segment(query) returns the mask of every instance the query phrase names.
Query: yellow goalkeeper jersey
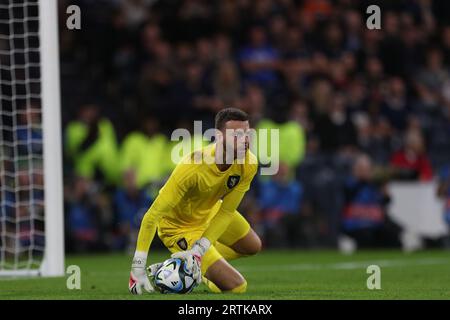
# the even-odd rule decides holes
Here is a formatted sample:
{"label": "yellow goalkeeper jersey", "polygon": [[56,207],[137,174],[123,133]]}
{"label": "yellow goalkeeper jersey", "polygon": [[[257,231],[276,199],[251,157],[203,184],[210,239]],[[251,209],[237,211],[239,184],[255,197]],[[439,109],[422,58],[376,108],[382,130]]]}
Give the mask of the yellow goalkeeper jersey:
{"label": "yellow goalkeeper jersey", "polygon": [[[244,163],[235,162],[225,171],[220,171],[214,161],[215,151],[215,144],[210,144],[202,149],[194,152],[182,160],[176,167],[143,219],[138,238],[137,250],[147,252],[157,227],[159,235],[170,235],[190,230],[211,229],[203,234],[213,242],[219,237],[226,227],[227,216],[231,216],[237,208],[245,193],[249,190],[251,182],[257,171],[258,166],[256,156],[248,149]],[[212,219],[218,215],[213,227],[209,229]]]}

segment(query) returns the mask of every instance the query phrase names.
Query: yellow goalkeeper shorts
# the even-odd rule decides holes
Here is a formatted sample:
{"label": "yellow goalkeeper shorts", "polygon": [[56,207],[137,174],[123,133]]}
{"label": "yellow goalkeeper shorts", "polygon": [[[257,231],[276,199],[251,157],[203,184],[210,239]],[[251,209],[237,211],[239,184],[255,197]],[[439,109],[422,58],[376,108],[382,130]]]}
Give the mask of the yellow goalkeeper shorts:
{"label": "yellow goalkeeper shorts", "polygon": [[[206,225],[205,228],[198,228],[194,229],[190,228],[179,228],[176,233],[167,234],[159,230],[158,231],[158,236],[167,248],[173,253],[190,249],[195,242],[200,239],[206,229]],[[229,247],[248,234],[250,230],[250,226],[246,219],[237,211],[235,211],[229,225],[223,234],[219,237],[217,241],[226,246]],[[215,263],[215,262],[223,257],[219,252],[213,243],[205,254],[202,259],[202,274],[205,274],[209,267]]]}

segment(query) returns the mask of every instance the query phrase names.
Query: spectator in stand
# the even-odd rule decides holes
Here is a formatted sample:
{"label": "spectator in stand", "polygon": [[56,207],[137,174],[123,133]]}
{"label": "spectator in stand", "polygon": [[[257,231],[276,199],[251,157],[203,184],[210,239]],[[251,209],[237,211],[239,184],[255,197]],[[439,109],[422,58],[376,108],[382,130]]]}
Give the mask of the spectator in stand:
{"label": "spectator in stand", "polygon": [[86,178],[78,177],[73,184],[73,188],[69,194],[69,206],[66,219],[68,242],[72,250],[79,252],[83,252],[95,250],[104,250],[107,248],[106,239],[106,234],[108,231],[108,226],[107,215],[111,212],[101,195],[96,184]]}
{"label": "spectator in stand", "polygon": [[336,59],[340,57],[343,53],[344,47],[344,36],[341,28],[339,24],[335,22],[331,22],[326,26],[323,37],[323,40],[320,45],[321,50],[328,58],[332,59]]}
{"label": "spectator in stand", "polygon": [[96,179],[104,181],[111,186],[117,184],[119,170],[118,161],[118,148],[115,130],[111,122],[107,119],[100,116],[98,106],[94,104],[85,104],[80,107],[78,119],[70,122],[66,128],[65,137],[65,145],[66,153],[69,159],[74,165],[75,175],[89,179]]}
{"label": "spectator in stand", "polygon": [[[256,129],[258,133],[259,143],[260,144],[264,136],[259,133],[263,129],[267,130],[267,151],[269,158],[273,148],[278,154],[279,160],[285,164],[288,168],[289,173],[292,174],[305,156],[306,142],[305,131],[299,123],[290,119],[287,117],[278,117],[277,122],[269,118],[264,118],[260,120],[256,126]],[[272,136],[271,130],[278,130],[279,140],[277,141],[275,146],[272,146]]]}
{"label": "spectator in stand", "polygon": [[34,105],[27,105],[19,110],[18,124],[17,131],[17,138],[19,143],[18,148],[19,154],[24,155],[38,154],[42,154],[42,130],[40,117],[41,109]]}
{"label": "spectator in stand", "polygon": [[356,130],[352,121],[349,117],[346,111],[346,98],[341,94],[334,94],[329,106],[329,112],[319,117],[316,122],[316,131],[320,140],[320,143],[323,151],[328,152],[334,152],[353,148],[356,144]]}
{"label": "spectator in stand", "polygon": [[362,43],[362,38],[361,34],[363,29],[363,20],[361,14],[358,10],[350,10],[352,9],[346,11],[345,16],[346,34],[345,41],[345,45],[346,49],[352,52],[355,52],[361,49]]}
{"label": "spectator in stand", "polygon": [[138,85],[138,93],[139,103],[142,109],[149,110],[164,118],[168,118],[164,114],[165,110],[172,107],[174,92],[174,84],[173,75],[170,70],[170,69],[165,66],[154,64],[143,65]]}
{"label": "spectator in stand", "polygon": [[228,35],[223,33],[220,33],[216,34],[213,40],[214,50],[214,60],[215,60],[220,63],[221,62],[227,60],[232,60],[232,58],[234,62],[233,55],[233,50],[232,41]]}
{"label": "spectator in stand", "polygon": [[252,26],[249,32],[249,43],[240,50],[239,55],[239,60],[243,69],[246,81],[257,83],[267,89],[273,88],[276,84],[278,80],[277,72],[279,67],[279,54],[275,48],[268,42],[266,32],[263,27],[257,26]]}
{"label": "spectator in stand", "polygon": [[444,67],[442,51],[437,48],[432,48],[427,51],[426,67],[418,73],[416,87],[420,97],[425,106],[432,108],[438,108],[443,101],[444,97],[444,92],[445,86],[450,82],[450,75],[448,69]]}
{"label": "spectator in stand", "polygon": [[390,200],[384,185],[375,179],[374,172],[371,160],[368,156],[363,154],[357,157],[353,166],[353,172],[344,184],[344,206],[342,216],[342,232],[356,242],[357,248],[372,247],[400,247],[400,242],[399,238],[400,232],[400,227],[390,220],[386,211],[386,207]]}
{"label": "spectator in stand", "polygon": [[442,168],[440,172],[439,177],[438,195],[444,202],[444,219],[447,224],[448,228],[448,235],[445,241],[445,246],[450,249],[450,165],[447,165]]}
{"label": "spectator in stand", "polygon": [[399,15],[394,12],[388,11],[383,15],[383,37],[380,43],[379,54],[385,70],[388,73],[393,76],[402,76],[405,72],[405,59],[403,58],[404,52],[404,45],[401,37]]}
{"label": "spectator in stand", "polygon": [[181,141],[177,139],[169,141],[166,147],[166,152],[165,159],[161,162],[165,164],[165,167],[168,174],[175,169],[176,165],[180,162],[182,158],[186,156],[195,150],[199,149],[211,143],[212,142],[205,139],[202,132],[195,132],[193,123],[185,119],[181,119],[177,125],[177,130],[183,130],[187,135],[181,137]]}
{"label": "spectator in stand", "polygon": [[380,119],[373,121],[370,118],[366,113],[358,113],[354,118],[355,126],[356,124],[358,147],[360,150],[370,156],[371,159],[378,165],[383,165],[388,162],[391,154],[391,150],[392,146],[390,137],[391,133],[390,127],[386,120]]}
{"label": "spectator in stand", "polygon": [[378,102],[382,100],[382,85],[386,80],[382,63],[381,63],[380,59],[375,56],[369,56],[365,61],[364,72],[361,76],[364,80],[364,85],[366,86],[370,100],[374,100]]}
{"label": "spectator in stand", "polygon": [[[238,69],[234,62],[229,60],[224,60],[218,64],[214,73],[213,78],[213,90],[215,98],[219,100],[222,103],[217,103],[214,105],[222,108],[225,106],[237,105],[239,103],[241,87]],[[220,110],[215,109],[216,112]]]}
{"label": "spectator in stand", "polygon": [[145,21],[148,14],[146,7],[154,1],[150,0],[128,0],[126,1],[120,0],[118,1],[124,15],[124,18],[129,28],[136,28],[140,24]]}
{"label": "spectator in stand", "polygon": [[263,229],[265,234],[264,238],[267,246],[284,246],[295,247],[298,243],[301,227],[301,217],[300,212],[303,194],[303,189],[301,184],[290,176],[289,166],[281,161],[278,173],[274,176],[260,182],[259,193],[260,220],[264,226]]}
{"label": "spectator in stand", "polygon": [[402,131],[406,129],[407,120],[411,110],[409,103],[404,80],[399,77],[393,77],[388,80],[381,111],[382,115],[388,119],[392,127],[398,131]]}
{"label": "spectator in stand", "polygon": [[165,178],[168,172],[168,165],[166,155],[169,144],[168,138],[159,131],[159,122],[152,116],[147,116],[141,122],[141,130],[132,132],[126,136],[123,142],[120,153],[121,163],[121,170],[122,174],[132,171],[135,176],[137,186],[139,189],[148,188],[152,196],[155,191],[151,191]]}
{"label": "spectator in stand", "polygon": [[[202,120],[208,127],[212,124],[211,120],[214,116],[215,112],[223,106],[222,102],[211,94],[212,89],[206,78],[206,67],[198,60],[195,59],[188,62],[184,67],[184,71],[180,78],[176,83],[173,100],[174,100],[176,113],[170,114],[170,118],[176,118],[174,123],[171,119],[172,127],[175,127],[176,121],[182,118],[187,118],[193,120]],[[163,111],[167,113],[167,110]]]}
{"label": "spectator in stand", "polygon": [[316,122],[318,117],[326,116],[329,112],[330,105],[332,101],[334,91],[329,80],[320,77],[313,80],[310,86],[310,97],[312,108],[312,116]]}
{"label": "spectator in stand", "polygon": [[289,117],[291,120],[297,123],[301,126],[305,132],[305,134],[309,134],[313,129],[312,121],[311,121],[309,113],[310,113],[310,109],[308,104],[307,101],[300,99],[296,100],[294,100],[291,104],[290,116]]}
{"label": "spectator in stand", "polygon": [[139,188],[137,184],[135,171],[129,170],[123,174],[123,186],[117,189],[113,200],[115,212],[116,226],[118,234],[116,247],[123,250],[135,247],[135,242],[142,217],[151,205],[152,200],[146,192],[145,190]]}
{"label": "spectator in stand", "polygon": [[395,175],[398,176],[416,180],[425,181],[430,181],[433,177],[433,171],[425,149],[424,139],[420,131],[416,130],[410,130],[405,135],[403,149],[396,152],[392,155],[390,162],[391,166],[399,172]]}
{"label": "spectator in stand", "polygon": [[[17,185],[15,185],[16,193],[5,191],[5,205],[1,208],[5,210],[5,226],[10,232],[9,228],[15,229],[19,228],[21,232],[17,234],[16,244],[24,248],[31,246],[44,246],[45,244],[43,219],[44,207],[43,186],[42,175],[32,170],[29,166],[31,165],[30,161],[19,161],[17,165],[19,170],[15,173]],[[42,170],[42,168],[35,168]]]}
{"label": "spectator in stand", "polygon": [[261,87],[255,84],[248,84],[245,89],[244,96],[242,96],[240,101],[243,109],[246,113],[247,112],[250,118],[251,122],[256,123],[264,116],[268,104],[264,92]]}
{"label": "spectator in stand", "polygon": [[443,50],[444,64],[448,66],[449,64],[450,66],[450,25],[447,25],[442,28],[441,40],[442,42]]}
{"label": "spectator in stand", "polygon": [[447,165],[450,161],[450,90],[448,104],[442,106],[436,116],[436,113],[432,122],[430,122],[429,139],[429,152],[432,162],[435,167],[441,167]]}
{"label": "spectator in stand", "polygon": [[300,11],[302,13],[306,16],[309,16],[316,20],[322,20],[327,18],[331,15],[333,11],[333,7],[330,0],[307,0],[302,2],[303,5]]}

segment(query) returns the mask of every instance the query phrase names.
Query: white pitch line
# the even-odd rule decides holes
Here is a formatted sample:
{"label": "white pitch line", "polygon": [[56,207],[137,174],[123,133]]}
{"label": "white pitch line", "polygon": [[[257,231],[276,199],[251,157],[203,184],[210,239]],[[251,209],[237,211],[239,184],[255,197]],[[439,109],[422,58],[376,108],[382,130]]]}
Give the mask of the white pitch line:
{"label": "white pitch line", "polygon": [[267,265],[251,266],[235,266],[239,271],[250,272],[284,271],[318,270],[328,269],[337,270],[351,270],[365,268],[371,265],[377,265],[381,267],[402,267],[428,265],[435,265],[448,264],[450,268],[450,259],[428,259],[407,260],[383,260],[361,261],[355,261],[335,263],[313,264],[304,263],[304,264]]}

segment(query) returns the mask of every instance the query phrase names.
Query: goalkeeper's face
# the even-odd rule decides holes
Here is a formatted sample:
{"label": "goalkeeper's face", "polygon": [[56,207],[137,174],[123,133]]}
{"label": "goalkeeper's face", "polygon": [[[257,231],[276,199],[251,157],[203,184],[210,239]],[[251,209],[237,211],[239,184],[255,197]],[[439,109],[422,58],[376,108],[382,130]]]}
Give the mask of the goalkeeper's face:
{"label": "goalkeeper's face", "polygon": [[226,122],[224,127],[221,131],[224,138],[223,144],[224,142],[225,150],[226,154],[233,154],[233,160],[240,159],[244,159],[247,151],[249,147],[249,131],[250,129],[248,121],[243,121],[231,120]]}

